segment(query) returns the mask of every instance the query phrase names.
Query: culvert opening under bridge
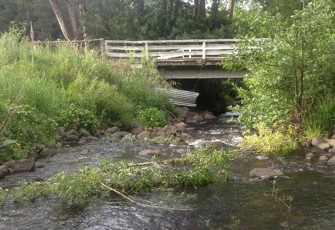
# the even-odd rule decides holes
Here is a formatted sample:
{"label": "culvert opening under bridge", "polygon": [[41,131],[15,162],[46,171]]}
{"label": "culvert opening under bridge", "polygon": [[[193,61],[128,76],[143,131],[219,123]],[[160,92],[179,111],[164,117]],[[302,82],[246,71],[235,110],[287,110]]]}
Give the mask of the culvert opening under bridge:
{"label": "culvert opening under bridge", "polygon": [[229,106],[234,105],[239,102],[238,101],[236,88],[233,85],[242,86],[242,79],[174,79],[169,81],[174,84],[177,89],[185,90],[193,92],[198,92],[199,94],[196,101],[196,109],[201,110],[207,110],[212,112],[217,115],[227,112]]}

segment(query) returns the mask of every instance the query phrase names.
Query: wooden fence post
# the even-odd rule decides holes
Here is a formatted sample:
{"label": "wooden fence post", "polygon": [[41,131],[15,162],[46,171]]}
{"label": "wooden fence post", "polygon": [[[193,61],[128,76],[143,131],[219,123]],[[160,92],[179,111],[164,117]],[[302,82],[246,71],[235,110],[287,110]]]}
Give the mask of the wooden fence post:
{"label": "wooden fence post", "polygon": [[106,47],[105,40],[106,39],[102,38],[100,40],[101,54],[102,58],[105,58],[106,56]]}

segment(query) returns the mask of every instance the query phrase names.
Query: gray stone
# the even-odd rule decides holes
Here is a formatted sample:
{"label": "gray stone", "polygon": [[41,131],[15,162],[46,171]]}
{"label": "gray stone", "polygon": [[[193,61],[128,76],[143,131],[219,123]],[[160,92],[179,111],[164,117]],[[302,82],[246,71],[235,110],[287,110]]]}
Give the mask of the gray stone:
{"label": "gray stone", "polygon": [[335,139],[324,139],[325,141],[333,147],[335,147]]}
{"label": "gray stone", "polygon": [[42,161],[39,161],[35,162],[35,168],[44,168],[46,163]]}
{"label": "gray stone", "polygon": [[175,125],[176,129],[181,130],[185,130],[187,126],[185,122],[180,122],[176,124]]}
{"label": "gray stone", "polygon": [[327,151],[331,154],[334,154],[335,152],[335,148],[334,147],[330,149]]}
{"label": "gray stone", "polygon": [[323,155],[319,157],[319,161],[322,162],[327,162],[329,158],[325,155]]}
{"label": "gray stone", "polygon": [[110,139],[121,139],[127,135],[131,133],[125,131],[121,131],[119,132],[114,133],[108,137],[112,138]]}
{"label": "gray stone", "polygon": [[283,172],[279,169],[263,168],[254,168],[254,169],[250,171],[250,176],[253,177],[257,177],[263,179],[267,179],[265,180],[272,179],[278,177],[283,176]]}
{"label": "gray stone", "polygon": [[70,142],[79,142],[80,139],[79,136],[75,135],[67,135],[64,139],[65,141]]}
{"label": "gray stone", "polygon": [[144,141],[146,139],[150,138],[151,137],[151,133],[148,131],[144,131],[142,132],[137,135],[137,139]]}
{"label": "gray stone", "polygon": [[138,154],[141,156],[158,156],[163,154],[158,150],[151,150],[147,149],[149,150],[143,150]]}
{"label": "gray stone", "polygon": [[72,129],[68,131],[65,133],[65,136],[70,136],[75,135],[76,136],[80,136],[80,135],[76,130]]}
{"label": "gray stone", "polygon": [[81,128],[79,132],[80,134],[86,137],[91,136],[90,132],[85,129]]}
{"label": "gray stone", "polygon": [[335,156],[333,156],[329,161],[328,159],[327,164],[330,165],[335,165]]}
{"label": "gray stone", "polygon": [[318,148],[322,150],[327,151],[333,147],[328,143],[320,143],[318,146]]}
{"label": "gray stone", "polygon": [[316,147],[320,145],[321,143],[325,143],[325,141],[321,138],[317,137],[313,137],[311,142],[312,146]]}
{"label": "gray stone", "polygon": [[193,118],[193,119],[199,123],[204,121],[204,117],[200,115],[196,114],[198,115],[194,115]]}
{"label": "gray stone", "polygon": [[107,128],[109,129],[105,130],[105,134],[108,135],[114,134],[115,133],[120,132],[120,128],[118,127],[110,127],[112,128]]}
{"label": "gray stone", "polygon": [[178,119],[179,118],[183,120],[185,120],[189,112],[189,109],[186,107],[180,107],[182,108],[177,108],[178,115]]}
{"label": "gray stone", "polygon": [[63,127],[58,127],[57,129],[57,133],[60,137],[64,137],[66,135],[65,128]]}
{"label": "gray stone", "polygon": [[306,154],[306,158],[307,160],[311,160],[314,156],[315,154],[311,152],[310,152]]}
{"label": "gray stone", "polygon": [[98,138],[94,136],[90,135],[86,137],[86,142],[90,142],[98,140]]}
{"label": "gray stone", "polygon": [[207,143],[211,146],[213,146],[213,148],[217,150],[222,150],[225,146],[226,148],[226,144],[220,141],[216,141],[212,142]]}
{"label": "gray stone", "polygon": [[9,172],[9,170],[7,166],[5,165],[1,165],[0,168],[0,179],[3,179]]}
{"label": "gray stone", "polygon": [[216,119],[216,118],[215,114],[214,116],[212,112],[206,111],[203,116],[205,120],[211,120]]}
{"label": "gray stone", "polygon": [[11,173],[15,173],[26,172],[33,171],[35,168],[35,162],[32,160],[28,159],[26,160],[10,161],[5,163],[4,165],[7,166],[7,167]]}
{"label": "gray stone", "polygon": [[186,119],[186,121],[185,121],[187,124],[196,125],[199,123],[195,120],[193,119]]}
{"label": "gray stone", "polygon": [[301,145],[303,146],[301,147],[308,148],[312,147],[311,141],[310,140],[306,140],[308,141],[304,141]]}
{"label": "gray stone", "polygon": [[45,148],[40,152],[38,153],[39,157],[43,158],[55,156],[57,153],[57,149],[55,148]]}

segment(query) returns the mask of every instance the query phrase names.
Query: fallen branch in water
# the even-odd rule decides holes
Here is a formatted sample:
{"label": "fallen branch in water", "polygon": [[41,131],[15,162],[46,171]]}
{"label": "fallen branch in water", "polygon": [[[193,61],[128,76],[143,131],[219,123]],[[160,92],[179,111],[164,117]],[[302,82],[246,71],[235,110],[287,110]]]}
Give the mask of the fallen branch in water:
{"label": "fallen branch in water", "polygon": [[120,192],[115,189],[112,188],[108,186],[101,182],[100,183],[101,185],[111,191],[121,196],[127,200],[133,203],[137,203],[136,202],[127,196]]}

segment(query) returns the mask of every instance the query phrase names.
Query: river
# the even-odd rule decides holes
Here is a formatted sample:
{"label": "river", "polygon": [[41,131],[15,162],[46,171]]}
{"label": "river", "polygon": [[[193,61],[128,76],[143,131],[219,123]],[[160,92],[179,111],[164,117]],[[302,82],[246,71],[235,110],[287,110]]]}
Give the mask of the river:
{"label": "river", "polygon": [[[28,202],[16,204],[6,203],[0,210],[0,229],[129,229],[258,229],[335,229],[335,168],[316,162],[305,161],[305,153],[301,152],[290,157],[276,156],[263,159],[253,154],[241,153],[241,157],[232,161],[231,176],[228,182],[197,188],[163,190],[159,189],[136,195],[134,199],[138,200],[140,204],[132,204],[117,197],[107,199],[95,200],[85,208],[79,208],[70,207],[59,198],[39,199],[33,203]],[[188,149],[208,141],[221,141],[229,145],[236,146],[241,139],[241,134],[238,126],[234,124],[227,124],[223,118],[211,123],[193,128],[198,139],[186,145],[152,144],[154,143],[101,140],[93,143],[61,149],[58,155],[48,159],[44,168],[39,168],[30,173],[14,174],[9,176],[0,182],[0,187],[8,187],[28,181],[43,180],[60,171],[74,171],[83,166],[95,166],[103,159],[108,159],[114,161],[126,158],[136,160],[138,152],[144,149],[160,149],[166,152],[174,151],[182,154]],[[255,180],[249,177],[249,171],[256,167],[271,167],[283,169],[286,178],[280,178],[274,186],[272,182]],[[288,197],[293,197],[292,203],[288,201]]]}

